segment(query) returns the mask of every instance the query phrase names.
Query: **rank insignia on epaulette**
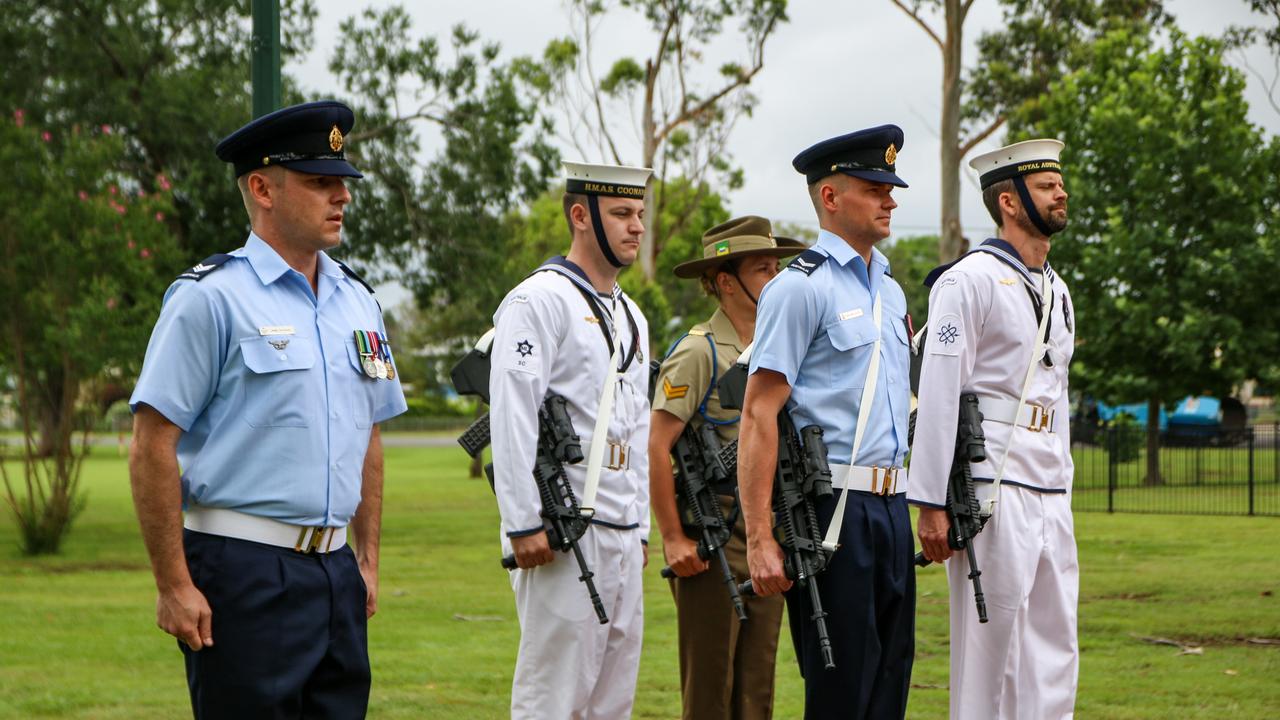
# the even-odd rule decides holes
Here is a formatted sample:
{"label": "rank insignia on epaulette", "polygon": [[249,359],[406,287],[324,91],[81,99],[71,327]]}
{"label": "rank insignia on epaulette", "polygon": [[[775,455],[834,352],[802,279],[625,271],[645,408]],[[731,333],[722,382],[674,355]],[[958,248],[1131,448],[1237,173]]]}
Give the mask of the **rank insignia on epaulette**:
{"label": "rank insignia on epaulette", "polygon": [[189,279],[199,281],[220,267],[233,256],[229,254],[220,253],[211,256],[198,263],[178,276],[178,279]]}
{"label": "rank insignia on epaulette", "polygon": [[829,256],[816,250],[810,249],[798,255],[787,265],[787,269],[797,270],[807,275],[811,275],[815,271],[827,260]]}
{"label": "rank insignia on epaulette", "polygon": [[998,281],[1003,285],[1010,286],[1017,284],[1017,280],[1014,278],[1003,278]]}
{"label": "rank insignia on epaulette", "polygon": [[664,377],[663,380],[663,390],[665,395],[668,400],[684,398],[689,390],[689,385],[682,385],[674,386],[670,383],[669,379]]}

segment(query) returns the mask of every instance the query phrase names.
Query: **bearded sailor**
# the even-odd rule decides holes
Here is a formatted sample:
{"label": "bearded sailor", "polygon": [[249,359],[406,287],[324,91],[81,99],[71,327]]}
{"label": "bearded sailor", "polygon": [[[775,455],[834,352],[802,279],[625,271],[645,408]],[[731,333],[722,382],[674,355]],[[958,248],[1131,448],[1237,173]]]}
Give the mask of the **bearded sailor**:
{"label": "bearded sailor", "polygon": [[[954,263],[930,273],[929,324],[916,338],[922,358],[918,391],[919,408],[910,467],[909,500],[920,507],[918,534],[927,559],[946,562],[950,588],[951,718],[963,719],[1072,718],[1078,671],[1077,614],[1078,568],[1070,501],[1073,466],[1069,441],[1068,366],[1073,354],[1075,319],[1068,287],[1046,262],[1052,236],[1067,225],[1067,199],[1059,163],[1063,143],[1049,138],[1017,143],[974,158],[970,164],[979,174],[985,202],[999,233]],[[976,393],[986,440],[986,460],[971,465],[981,515],[988,520],[973,542],[990,622],[980,623],[970,589],[968,557],[948,547],[948,519],[944,508],[962,393]]]}

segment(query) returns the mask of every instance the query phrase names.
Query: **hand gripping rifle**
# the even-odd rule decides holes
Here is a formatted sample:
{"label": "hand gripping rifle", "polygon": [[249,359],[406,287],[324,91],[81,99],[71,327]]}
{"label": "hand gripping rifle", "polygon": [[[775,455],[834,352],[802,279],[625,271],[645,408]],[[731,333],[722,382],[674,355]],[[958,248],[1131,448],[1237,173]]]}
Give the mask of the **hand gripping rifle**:
{"label": "hand gripping rifle", "polygon": [[[724,550],[732,535],[738,512],[737,507],[727,520],[723,514],[715,488],[736,475],[736,441],[732,445],[732,454],[726,459],[727,448],[722,449],[714,427],[705,423],[696,428],[687,423],[671,449],[675,462],[674,485],[683,503],[681,518],[687,532],[698,534],[697,556],[704,561],[716,559],[739,621],[748,619],[736,580]],[[650,361],[650,382],[651,398],[656,389],[662,363]],[[666,579],[678,577],[669,566],[661,568],[660,575]]]}
{"label": "hand gripping rifle", "polygon": [[[784,551],[784,567],[787,577],[808,592],[820,650],[826,669],[835,668],[833,652],[817,584],[817,576],[827,568],[832,554],[823,547],[823,538],[815,508],[816,503],[832,497],[832,475],[827,460],[827,451],[821,427],[815,425],[807,426],[798,433],[789,413],[784,408],[778,415],[778,448],[772,504],[777,521],[775,532],[781,531],[779,542]],[[742,408],[750,348],[726,374],[719,386],[722,407]],[[747,580],[738,589],[747,598],[755,595],[752,580]]]}
{"label": "hand gripping rifle", "polygon": [[[685,500],[684,506],[688,514],[686,528],[699,533],[698,556],[705,561],[715,557],[739,621],[747,620],[746,609],[723,547],[731,539],[737,508],[727,521],[721,509],[715,488],[730,477],[720,457],[720,443],[713,426],[704,423],[696,431],[687,424],[672,449],[676,462],[675,486]],[[677,576],[669,566],[661,569],[661,576],[669,579]]]}
{"label": "hand gripping rifle", "polygon": [[[960,396],[959,420],[955,453],[948,481],[945,506],[950,524],[948,544],[952,549],[966,551],[970,571],[968,576],[974,586],[974,598],[980,623],[988,622],[984,595],[972,542],[974,537],[982,530],[989,517],[981,514],[975,491],[970,463],[986,461],[985,436],[981,425],[983,417],[980,411],[977,394],[965,393]],[[922,567],[931,563],[921,552],[916,554],[915,565]]]}
{"label": "hand gripping rifle", "polygon": [[[539,431],[533,475],[541,501],[541,514],[549,545],[553,549],[573,554],[581,572],[579,580],[584,583],[600,624],[608,623],[607,615],[578,542],[588,527],[590,518],[582,512],[564,469],[564,464],[580,463],[584,456],[563,396],[550,394],[538,409]],[[476,395],[489,402],[489,353],[494,331],[490,330],[464,358],[450,371],[455,390],[464,395]],[[476,458],[490,443],[490,417],[487,413],[478,419],[459,437],[458,442],[471,457]],[[502,558],[501,565],[510,571],[518,568],[513,554]],[[492,462],[484,467],[491,487],[496,494]]]}

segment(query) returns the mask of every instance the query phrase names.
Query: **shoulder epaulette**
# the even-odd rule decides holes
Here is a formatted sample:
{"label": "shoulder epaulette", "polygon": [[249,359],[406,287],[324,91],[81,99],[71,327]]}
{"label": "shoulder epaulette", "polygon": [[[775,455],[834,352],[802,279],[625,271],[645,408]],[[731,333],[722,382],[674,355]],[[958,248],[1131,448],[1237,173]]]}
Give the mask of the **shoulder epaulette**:
{"label": "shoulder epaulette", "polygon": [[944,273],[957,263],[959,262],[959,259],[936,267],[927,274],[923,284],[926,287],[931,288],[941,276]]}
{"label": "shoulder epaulette", "polygon": [[830,256],[816,250],[810,249],[798,255],[787,265],[787,269],[797,270],[807,275],[810,275],[827,260]]}
{"label": "shoulder epaulette", "polygon": [[337,264],[347,276],[354,280],[363,286],[370,294],[374,294],[374,289],[361,277],[353,270],[343,262],[335,260]]}
{"label": "shoulder epaulette", "polygon": [[231,254],[219,253],[210,256],[199,263],[180,274],[177,279],[187,279],[199,281],[219,268],[227,261],[233,257]]}

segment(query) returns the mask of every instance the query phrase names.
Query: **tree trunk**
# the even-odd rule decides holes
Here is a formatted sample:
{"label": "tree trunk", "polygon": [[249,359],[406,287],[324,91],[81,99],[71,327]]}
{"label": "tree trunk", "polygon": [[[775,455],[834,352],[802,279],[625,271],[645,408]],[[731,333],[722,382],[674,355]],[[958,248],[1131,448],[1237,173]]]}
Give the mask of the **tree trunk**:
{"label": "tree trunk", "polygon": [[646,219],[644,223],[644,231],[641,241],[639,256],[640,269],[645,281],[653,281],[656,276],[657,234],[657,227],[660,221],[660,209],[657,205],[655,189],[656,179],[651,181],[646,189],[645,197]]}
{"label": "tree trunk", "polygon": [[1148,400],[1148,407],[1146,433],[1146,475],[1143,483],[1148,486],[1157,486],[1165,484],[1160,472],[1159,455],[1160,445],[1159,426],[1160,400],[1152,398]]}
{"label": "tree trunk", "polygon": [[962,254],[963,236],[960,218],[960,164],[963,160],[960,150],[960,130],[962,85],[960,75],[962,67],[962,40],[963,12],[961,0],[945,0],[945,14],[946,32],[942,50],[943,62],[943,73],[940,141],[940,179],[941,197],[939,259],[943,264],[949,262]]}
{"label": "tree trunk", "polygon": [[[644,224],[645,229],[642,237],[639,255],[640,270],[646,282],[653,282],[656,276],[657,228],[661,209],[656,206],[655,186],[659,179],[655,176],[647,185],[645,196],[645,204],[647,220]],[[651,104],[644,108],[642,123],[642,131],[644,139],[644,145],[642,149],[642,167],[655,168],[655,164],[658,147],[656,123],[654,117],[654,109]]]}
{"label": "tree trunk", "polygon": [[36,457],[45,459],[60,456],[65,449],[59,444],[69,444],[70,433],[64,432],[64,424],[71,420],[67,413],[74,413],[74,401],[69,408],[65,398],[67,391],[78,392],[78,386],[74,391],[67,387],[67,382],[61,372],[56,368],[48,368],[43,372],[44,378],[32,377],[29,381],[29,386],[40,389],[36,394],[38,432],[39,436],[36,445]]}

